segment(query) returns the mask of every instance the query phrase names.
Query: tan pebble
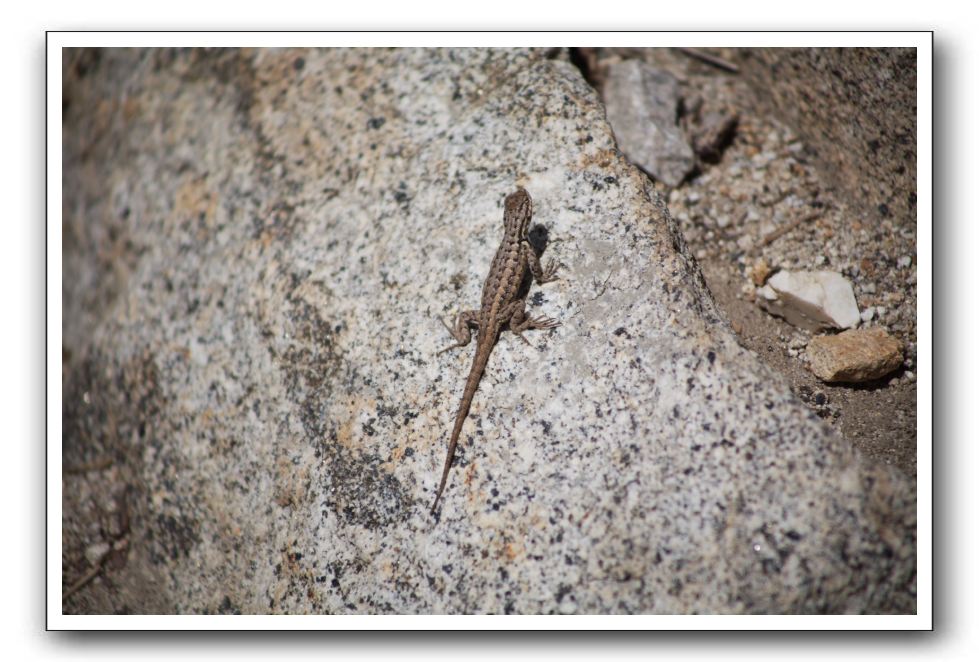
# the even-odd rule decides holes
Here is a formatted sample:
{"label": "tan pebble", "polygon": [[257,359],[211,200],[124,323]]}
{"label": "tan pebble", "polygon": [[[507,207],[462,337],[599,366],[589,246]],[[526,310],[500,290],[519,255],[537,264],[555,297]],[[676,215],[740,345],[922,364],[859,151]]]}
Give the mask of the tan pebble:
{"label": "tan pebble", "polygon": [[771,268],[764,259],[758,259],[751,268],[750,275],[753,283],[757,286],[762,286],[765,282],[771,273]]}
{"label": "tan pebble", "polygon": [[900,342],[880,327],[849,330],[837,335],[824,335],[812,339],[806,349],[811,371],[820,379],[827,382],[847,382],[854,383],[878,379],[894,371],[902,365],[903,359]]}

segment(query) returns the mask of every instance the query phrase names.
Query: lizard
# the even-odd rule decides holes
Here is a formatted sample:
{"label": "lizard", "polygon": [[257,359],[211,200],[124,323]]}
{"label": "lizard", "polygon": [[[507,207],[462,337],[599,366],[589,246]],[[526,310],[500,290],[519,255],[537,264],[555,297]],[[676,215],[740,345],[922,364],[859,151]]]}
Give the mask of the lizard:
{"label": "lizard", "polygon": [[503,219],[504,233],[483,286],[480,309],[460,312],[453,328],[441,320],[456,342],[441,350],[437,354],[468,345],[472,338],[472,329],[476,328],[477,338],[473,363],[466,381],[451,436],[441,478],[430,513],[434,514],[446,483],[462,427],[494,346],[505,326],[530,346],[522,332],[535,329],[551,329],[560,325],[560,321],[544,316],[533,318],[527,316],[525,296],[520,296],[522,284],[528,270],[539,285],[556,280],[557,264],[551,261],[543,268],[528,238],[528,231],[533,211],[532,198],[524,188],[519,188],[505,198]]}

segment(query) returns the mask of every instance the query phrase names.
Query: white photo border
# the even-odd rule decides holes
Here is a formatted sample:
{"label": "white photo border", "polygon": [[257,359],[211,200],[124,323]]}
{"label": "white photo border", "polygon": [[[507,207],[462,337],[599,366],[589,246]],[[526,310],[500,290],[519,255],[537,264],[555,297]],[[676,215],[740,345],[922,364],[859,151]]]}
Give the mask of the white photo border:
{"label": "white photo border", "polygon": [[[645,630],[776,631],[844,631],[933,630],[933,469],[932,372],[933,196],[932,192],[933,34],[927,31],[627,32],[364,31],[334,32],[91,32],[48,32],[46,52],[47,154],[47,516],[47,629],[52,630],[267,630],[526,630],[561,631]],[[917,613],[912,615],[630,615],[508,616],[486,615],[453,616],[435,615],[234,616],[218,615],[67,615],[62,613],[61,523],[62,519],[62,377],[61,373],[62,319],[62,186],[62,49],[69,47],[282,47],[305,46],[336,47],[513,47],[524,46],[565,47],[579,44],[591,46],[666,47],[907,47],[917,49],[917,265],[918,269],[917,328],[918,345],[917,384]]]}

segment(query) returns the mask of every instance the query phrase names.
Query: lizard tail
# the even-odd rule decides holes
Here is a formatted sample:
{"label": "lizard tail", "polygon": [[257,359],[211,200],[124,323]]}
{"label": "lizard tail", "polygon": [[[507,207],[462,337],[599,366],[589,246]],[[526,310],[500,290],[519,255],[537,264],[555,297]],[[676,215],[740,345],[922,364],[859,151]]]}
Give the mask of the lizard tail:
{"label": "lizard tail", "polygon": [[[448,476],[462,428],[471,406],[472,400],[489,359],[490,351],[482,351],[483,343],[480,337],[476,350],[472,366],[467,380],[458,412],[455,421],[438,489],[429,514],[434,514],[440,498],[446,485]],[[489,339],[489,349],[491,350],[495,339]]]}

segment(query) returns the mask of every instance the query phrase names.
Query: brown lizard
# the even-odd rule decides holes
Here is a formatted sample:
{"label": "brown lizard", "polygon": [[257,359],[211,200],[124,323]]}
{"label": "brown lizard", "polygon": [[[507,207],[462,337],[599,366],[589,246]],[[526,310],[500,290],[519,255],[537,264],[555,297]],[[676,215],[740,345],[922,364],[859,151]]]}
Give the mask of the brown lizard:
{"label": "brown lizard", "polygon": [[521,286],[528,269],[539,284],[556,280],[557,265],[551,261],[543,269],[527,235],[532,215],[532,199],[525,189],[518,187],[517,191],[507,196],[504,205],[504,236],[494,258],[484,284],[480,309],[464,311],[457,316],[454,329],[441,320],[457,343],[438,352],[438,354],[470,344],[472,327],[477,329],[476,351],[456,417],[439,486],[430,513],[434,513],[445,486],[461,430],[491,353],[505,325],[529,345],[523,334],[526,330],[555,328],[561,323],[549,317],[530,318],[525,313],[525,298],[520,296]]}

